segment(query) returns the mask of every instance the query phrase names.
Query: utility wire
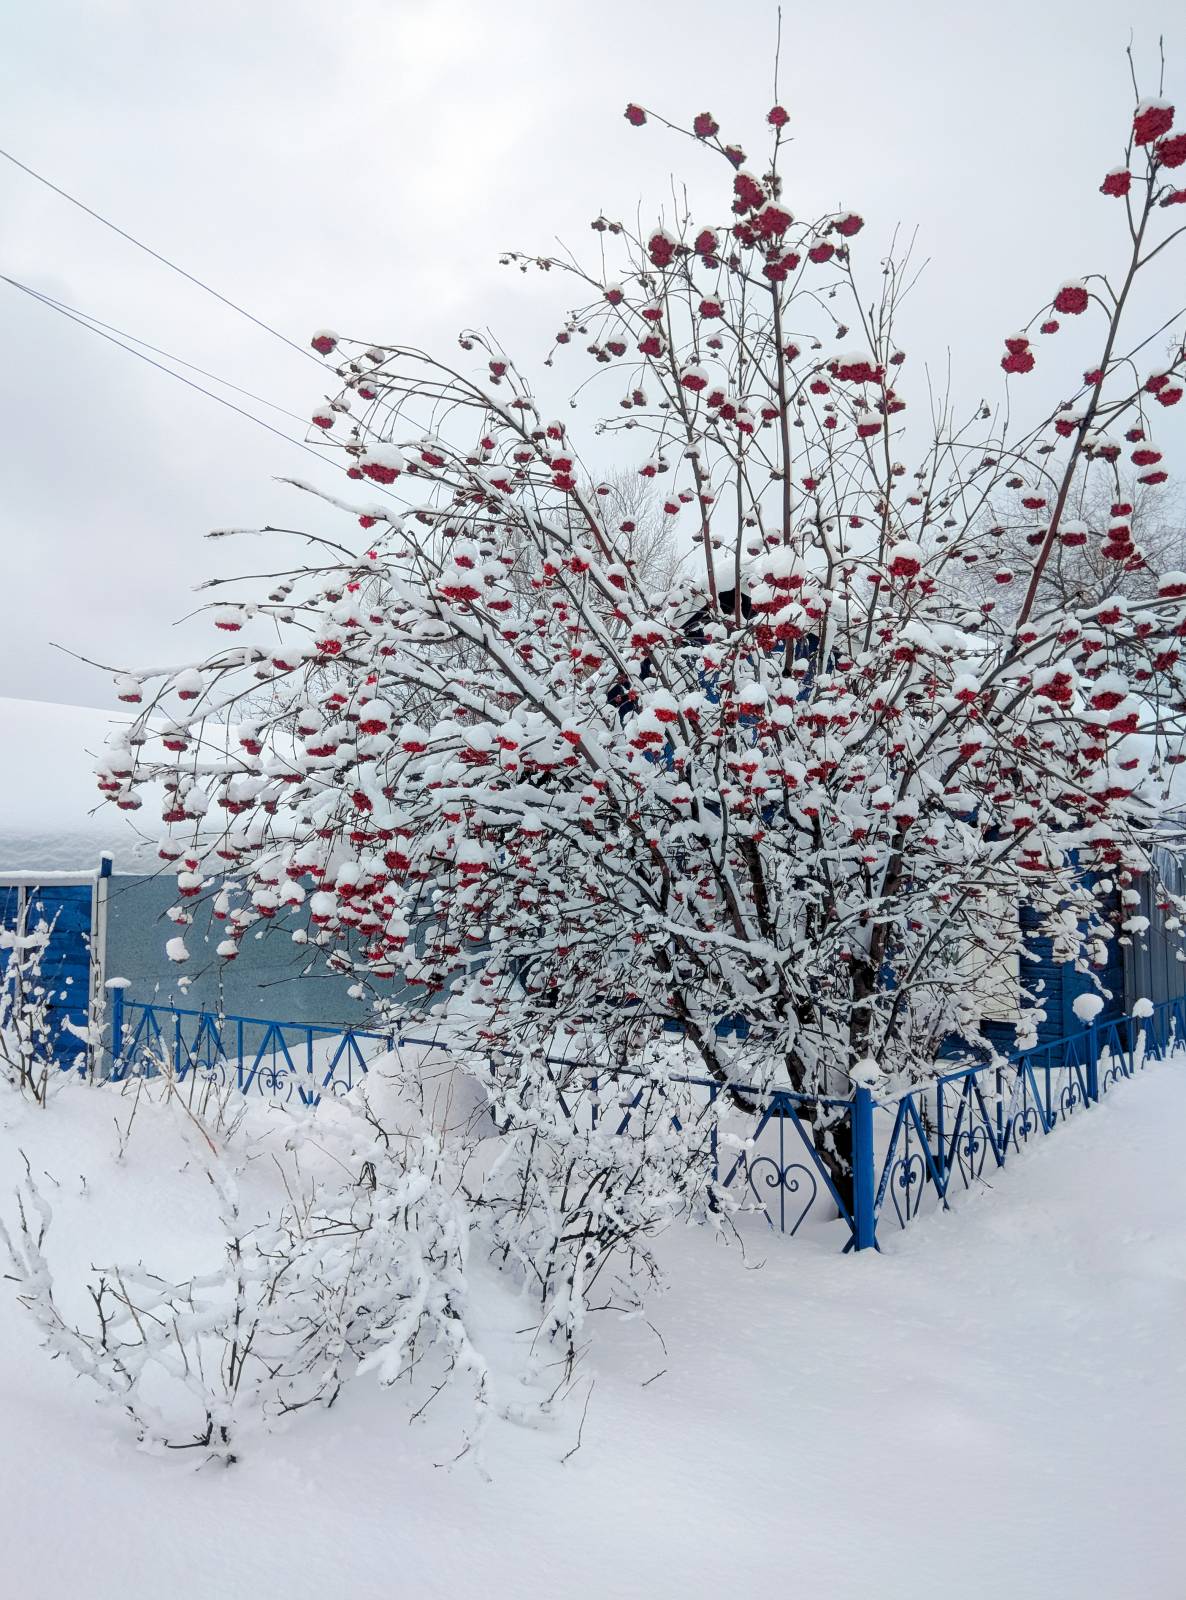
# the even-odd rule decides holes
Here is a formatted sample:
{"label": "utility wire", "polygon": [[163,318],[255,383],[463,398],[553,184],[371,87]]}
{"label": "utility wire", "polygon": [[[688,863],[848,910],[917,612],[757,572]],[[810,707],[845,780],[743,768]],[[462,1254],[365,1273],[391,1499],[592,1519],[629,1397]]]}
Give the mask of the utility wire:
{"label": "utility wire", "polygon": [[96,330],[102,329],[188,369],[285,416],[303,426],[307,426],[308,419],[205,369],[114,325],[109,324],[91,314],[69,305],[44,292],[0,274],[0,279],[24,290],[47,305],[81,320]]}
{"label": "utility wire", "polygon": [[[305,442],[294,438],[220,395],[206,388],[142,351],[94,325],[86,319],[11,277],[0,273],[0,280],[104,339],[142,360],[180,382],[244,417],[267,431],[312,455],[321,463],[329,459]],[[338,462],[328,462],[344,470]]]}
{"label": "utility wire", "polygon": [[298,344],[179,265],[163,255],[21,161],[9,151],[0,147],[0,155],[24,172],[117,234],[260,328],[320,366],[323,362],[310,349]]}

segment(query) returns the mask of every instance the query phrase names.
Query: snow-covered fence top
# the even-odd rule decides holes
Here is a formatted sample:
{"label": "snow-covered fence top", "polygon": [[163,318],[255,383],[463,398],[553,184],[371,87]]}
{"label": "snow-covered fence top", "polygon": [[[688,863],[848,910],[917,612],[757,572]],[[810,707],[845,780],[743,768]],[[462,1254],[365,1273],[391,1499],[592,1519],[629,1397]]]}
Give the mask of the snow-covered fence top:
{"label": "snow-covered fence top", "polygon": [[[844,1240],[843,1249],[877,1247],[880,1221],[904,1227],[924,1210],[949,1207],[952,1193],[971,1188],[1035,1139],[1048,1134],[1154,1059],[1163,1058],[1186,1033],[1186,996],[1153,1006],[1144,1002],[1133,1015],[994,1062],[963,1066],[899,1097],[879,1099],[859,1085],[847,1100],[675,1075],[660,1083],[628,1069],[556,1057],[549,1062],[563,1077],[563,1106],[574,1119],[625,1138],[644,1095],[656,1089],[672,1098],[672,1118],[703,1117],[705,1157],[724,1186],[745,1193],[744,1207],[761,1213],[773,1230],[793,1236],[806,1226],[829,1228]],[[450,1055],[447,1042],[399,1034],[223,1014],[129,1001],[119,989],[113,994],[111,1081],[162,1071],[311,1110],[325,1094],[345,1094],[376,1059],[410,1050]],[[830,1129],[834,1146],[851,1152],[851,1175],[837,1180],[835,1160],[825,1160],[819,1129]]]}

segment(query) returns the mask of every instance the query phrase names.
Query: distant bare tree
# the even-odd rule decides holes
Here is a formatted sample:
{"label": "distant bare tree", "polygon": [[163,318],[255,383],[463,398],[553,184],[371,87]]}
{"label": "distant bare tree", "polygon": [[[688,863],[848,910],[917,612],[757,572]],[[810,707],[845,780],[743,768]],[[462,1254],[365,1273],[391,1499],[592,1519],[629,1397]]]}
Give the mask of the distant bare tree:
{"label": "distant bare tree", "polygon": [[[1116,474],[1110,483],[1084,472],[1079,476],[1067,504],[1059,539],[1042,574],[1040,596],[1043,604],[1073,611],[1093,608],[1113,595],[1142,600],[1157,593],[1156,572],[1186,569],[1186,507],[1181,490],[1143,484],[1136,473]],[[969,594],[981,601],[991,598],[999,615],[1008,616],[1014,592],[1004,580],[1005,575],[1032,562],[1032,546],[1046,538],[1040,508],[1027,507],[1024,489],[995,500],[987,516],[999,541],[996,562],[980,562],[966,570]],[[1108,532],[1120,523],[1130,529],[1132,550],[1127,559],[1117,559]]]}
{"label": "distant bare tree", "polygon": [[607,521],[615,521],[623,528],[630,551],[630,564],[642,587],[652,590],[668,589],[674,582],[681,563],[669,519],[665,515],[652,481],[624,468],[615,468],[601,482],[609,492],[601,496]]}

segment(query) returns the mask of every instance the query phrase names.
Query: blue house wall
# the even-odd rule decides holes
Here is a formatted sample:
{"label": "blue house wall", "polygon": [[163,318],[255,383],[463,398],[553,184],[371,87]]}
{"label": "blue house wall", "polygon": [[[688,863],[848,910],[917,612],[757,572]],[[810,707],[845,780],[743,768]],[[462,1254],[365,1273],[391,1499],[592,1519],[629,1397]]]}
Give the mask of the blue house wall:
{"label": "blue house wall", "polygon": [[[197,907],[194,924],[179,930],[165,914],[177,901],[176,883],[171,876],[118,874],[111,878],[107,897],[106,978],[128,978],[131,993],[137,999],[188,1008],[221,1010],[231,1014],[273,1016],[304,1023],[364,1026],[371,1020],[370,1005],[349,995],[352,978],[327,971],[322,950],[293,942],[289,934],[296,925],[281,915],[247,930],[236,958],[227,962],[216,955],[217,944],[226,937],[225,925],[211,918],[205,905]],[[181,931],[191,958],[182,964],[170,961],[165,952],[166,941]]]}
{"label": "blue house wall", "polygon": [[[1020,919],[1026,951],[1019,970],[1023,989],[1028,995],[1042,985],[1040,1004],[1046,1015],[1036,1030],[1039,1046],[1081,1032],[1085,1026],[1074,1012],[1075,999],[1091,993],[1105,1000],[1096,1026],[1129,1014],[1138,1000],[1147,999],[1155,1003],[1186,996],[1186,963],[1180,957],[1184,950],[1176,932],[1166,927],[1165,913],[1156,904],[1160,886],[1175,895],[1186,895],[1186,863],[1163,848],[1154,848],[1155,871],[1136,880],[1140,901],[1129,912],[1148,921],[1145,930],[1121,934],[1107,943],[1107,965],[1093,968],[1090,974],[1078,971],[1073,963],[1054,961],[1052,939],[1037,932],[1037,917],[1030,907],[1022,908]],[[1000,1051],[1013,1049],[1014,1027],[1009,1023],[985,1022],[981,1029]],[[1115,902],[1105,909],[1116,913]]]}
{"label": "blue house wall", "polygon": [[[1020,959],[1019,980],[1025,1002],[1031,1001],[1045,1013],[1035,1031],[1038,1045],[1048,1044],[1082,1031],[1086,1025],[1074,1012],[1074,1001],[1087,993],[1104,1000],[1103,1010],[1098,1015],[1097,1026],[1118,1019],[1129,1011],[1134,998],[1127,978],[1124,949],[1115,938],[1107,943],[1107,963],[1102,967],[1092,967],[1090,973],[1078,971],[1073,962],[1055,960],[1053,938],[1038,931],[1038,918],[1032,907],[1022,906],[1019,917],[1024,949]],[[1015,1048],[1015,1028],[1010,1022],[984,1021],[981,1031],[1004,1054]]]}

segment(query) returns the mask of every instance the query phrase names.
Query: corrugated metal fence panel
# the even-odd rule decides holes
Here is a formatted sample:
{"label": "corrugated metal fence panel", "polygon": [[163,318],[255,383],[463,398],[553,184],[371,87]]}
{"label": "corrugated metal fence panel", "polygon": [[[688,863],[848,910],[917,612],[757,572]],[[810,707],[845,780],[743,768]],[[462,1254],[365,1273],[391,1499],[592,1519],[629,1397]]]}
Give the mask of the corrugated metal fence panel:
{"label": "corrugated metal fence panel", "polygon": [[9,930],[15,927],[19,916],[22,892],[21,888],[14,884],[0,884],[0,925]]}
{"label": "corrugated metal fence panel", "polygon": [[53,928],[49,948],[42,964],[42,977],[50,991],[54,1017],[53,1046],[57,1060],[62,1067],[75,1065],[80,1055],[85,1055],[85,1046],[70,1030],[68,1023],[82,1028],[88,1024],[91,993],[91,957],[93,881],[78,883],[38,885],[0,885],[0,916],[9,929],[18,925],[23,897],[27,898],[26,929],[33,930],[42,920]]}
{"label": "corrugated metal fence panel", "polygon": [[30,894],[34,914],[43,918],[54,927],[48,957],[42,968],[53,994],[57,1023],[55,1034],[57,1059],[61,1065],[71,1064],[79,1054],[85,1054],[85,1046],[66,1027],[67,1022],[84,1029],[89,1019],[91,980],[92,884],[39,887]]}
{"label": "corrugated metal fence panel", "polygon": [[1186,964],[1178,959],[1181,943],[1178,935],[1166,931],[1163,912],[1158,910],[1157,903],[1162,887],[1174,895],[1186,894],[1186,868],[1179,858],[1160,848],[1153,851],[1153,872],[1144,876],[1138,883],[1141,899],[1138,913],[1150,921],[1146,933],[1134,936],[1127,951],[1126,979],[1130,1004],[1138,999],[1148,999],[1156,1003],[1186,995]]}

